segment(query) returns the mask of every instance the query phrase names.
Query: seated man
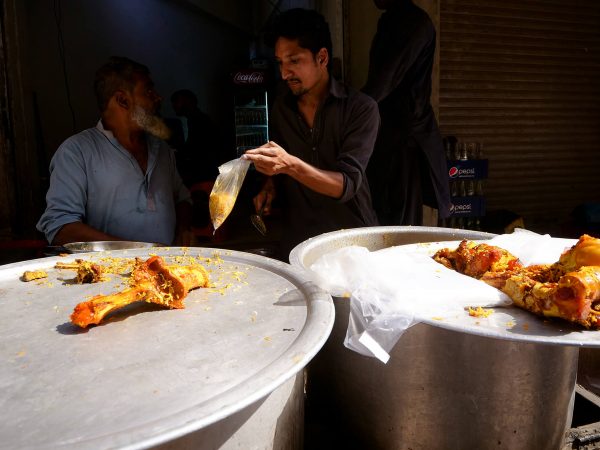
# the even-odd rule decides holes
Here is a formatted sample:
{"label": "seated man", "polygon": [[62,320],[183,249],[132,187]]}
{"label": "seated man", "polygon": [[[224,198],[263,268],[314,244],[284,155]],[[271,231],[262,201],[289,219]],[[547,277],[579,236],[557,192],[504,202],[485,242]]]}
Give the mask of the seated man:
{"label": "seated man", "polygon": [[58,245],[78,241],[119,240],[132,240],[170,244],[174,242],[177,233],[177,244],[188,245],[189,236],[190,196],[177,171],[173,152],[162,139],[168,138],[168,128],[157,115],[161,98],[155,90],[147,67],[124,57],[111,57],[109,61],[97,71],[94,86],[101,117],[96,127],[85,130],[67,139],[57,150],[50,163],[50,186],[46,197],[47,207],[37,226],[51,244]]}

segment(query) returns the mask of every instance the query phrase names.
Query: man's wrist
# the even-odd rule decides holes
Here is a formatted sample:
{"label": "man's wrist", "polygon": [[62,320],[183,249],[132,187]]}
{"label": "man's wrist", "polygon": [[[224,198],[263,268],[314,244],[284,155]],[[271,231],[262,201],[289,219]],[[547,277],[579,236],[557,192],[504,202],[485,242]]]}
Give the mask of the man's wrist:
{"label": "man's wrist", "polygon": [[303,161],[299,158],[295,156],[291,155],[290,156],[288,163],[280,173],[287,175],[295,179],[299,176],[301,172],[301,168]]}

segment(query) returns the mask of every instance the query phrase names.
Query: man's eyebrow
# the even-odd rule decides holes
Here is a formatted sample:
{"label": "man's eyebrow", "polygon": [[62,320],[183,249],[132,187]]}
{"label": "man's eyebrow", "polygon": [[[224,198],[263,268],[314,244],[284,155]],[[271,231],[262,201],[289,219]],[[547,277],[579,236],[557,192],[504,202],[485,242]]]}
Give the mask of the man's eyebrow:
{"label": "man's eyebrow", "polygon": [[[300,55],[300,53],[290,53],[292,54],[287,54],[283,55],[283,58],[290,59],[299,57]],[[277,58],[276,56],[276,59],[281,60],[282,58]]]}

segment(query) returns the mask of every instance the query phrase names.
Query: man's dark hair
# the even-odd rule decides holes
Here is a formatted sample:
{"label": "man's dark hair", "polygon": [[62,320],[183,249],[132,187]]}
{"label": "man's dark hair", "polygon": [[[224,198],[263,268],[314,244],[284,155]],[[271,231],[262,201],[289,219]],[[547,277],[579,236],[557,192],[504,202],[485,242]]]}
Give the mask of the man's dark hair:
{"label": "man's dark hair", "polygon": [[135,75],[150,76],[149,68],[144,65],[125,57],[113,56],[105,64],[96,71],[94,82],[94,90],[96,97],[99,110],[102,112],[106,109],[109,101],[117,90],[122,90],[132,92],[136,82]]}
{"label": "man's dark hair", "polygon": [[329,62],[328,66],[330,69],[333,58],[332,51],[332,42],[329,27],[323,16],[316,11],[298,8],[294,8],[283,12],[277,16],[268,28],[265,34],[265,41],[269,46],[274,47],[277,39],[281,37],[292,40],[298,40],[300,47],[310,50],[314,55],[322,48],[326,48],[329,55]]}
{"label": "man's dark hair", "polygon": [[187,89],[183,89],[175,92],[171,95],[171,102],[172,102],[179,98],[184,98],[190,101],[191,101],[192,104],[196,106],[198,101],[196,96],[191,90]]}

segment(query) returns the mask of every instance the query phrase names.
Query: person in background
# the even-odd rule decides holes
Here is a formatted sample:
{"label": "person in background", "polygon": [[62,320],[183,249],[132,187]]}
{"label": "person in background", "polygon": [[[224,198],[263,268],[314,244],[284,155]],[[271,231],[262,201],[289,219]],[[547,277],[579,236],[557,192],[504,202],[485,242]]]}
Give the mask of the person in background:
{"label": "person in background", "polygon": [[[177,158],[177,152],[182,150],[185,143],[184,140],[184,133],[182,121],[180,119],[173,117],[163,117],[163,120],[169,129],[170,137],[164,141],[176,152],[176,160]],[[181,177],[181,172],[178,166],[178,171]]]}
{"label": "person in background", "polygon": [[282,193],[283,227],[280,258],[285,259],[294,246],[308,238],[322,233],[341,229],[377,225],[377,220],[371,204],[371,198],[365,172],[375,141],[379,125],[379,115],[376,103],[366,95],[343,85],[330,75],[332,45],[328,24],[316,10],[292,9],[282,13],[276,20],[267,36],[269,44],[274,44],[275,58],[279,66],[282,79],[287,86],[275,100],[271,113],[270,130],[273,140],[258,148],[247,151],[243,157],[253,162],[257,171],[267,176],[264,186],[254,199],[255,209],[268,214],[275,196]]}
{"label": "person in background", "polygon": [[381,128],[367,172],[376,211],[381,225],[423,225],[423,204],[437,208],[437,215],[430,224],[437,225],[437,218],[443,219],[450,215],[451,206],[446,159],[442,139],[430,101],[431,89],[431,78],[436,42],[436,30],[426,12],[414,5],[411,0],[374,0],[375,5],[380,9],[386,10],[379,19],[378,28],[371,45],[368,78],[363,91],[378,102],[381,119]]}
{"label": "person in background", "polygon": [[215,138],[218,134],[210,117],[199,109],[196,95],[191,90],[183,89],[172,93],[171,101],[174,112],[182,120],[184,140],[176,153],[177,165],[185,184],[189,187],[193,184],[202,181],[214,181],[218,173],[218,165],[220,144]]}
{"label": "person in background", "polygon": [[128,240],[188,245],[191,237],[189,230],[190,196],[177,171],[173,152],[163,140],[168,138],[168,128],[157,114],[162,99],[155,90],[148,67],[124,57],[113,57],[96,72],[94,87],[101,118],[95,127],[83,131],[67,139],[57,150],[50,163],[50,186],[46,197],[47,207],[37,225],[38,230],[44,233],[49,243],[57,245],[78,241]]}

